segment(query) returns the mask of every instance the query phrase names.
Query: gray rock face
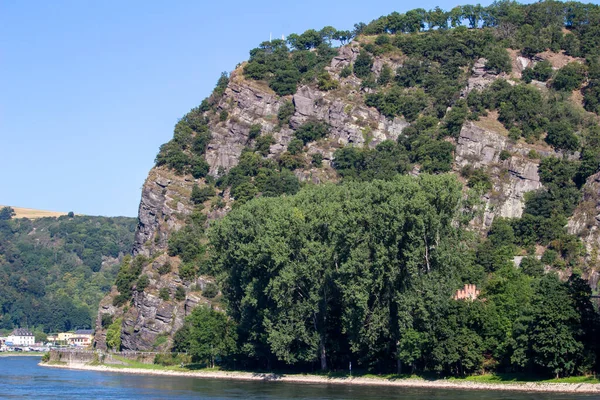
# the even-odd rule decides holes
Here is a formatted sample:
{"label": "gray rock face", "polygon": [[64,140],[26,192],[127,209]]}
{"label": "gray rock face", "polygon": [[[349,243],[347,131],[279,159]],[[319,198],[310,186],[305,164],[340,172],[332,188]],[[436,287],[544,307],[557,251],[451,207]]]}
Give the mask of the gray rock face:
{"label": "gray rock face", "polygon": [[588,178],[583,188],[583,200],[578,206],[574,212],[573,216],[570,218],[567,226],[569,233],[582,237],[587,250],[588,254],[597,253],[600,248],[600,173],[596,173]]}
{"label": "gray rock face", "polygon": [[479,58],[475,63],[472,69],[472,74],[468,80],[467,87],[462,91],[461,96],[466,97],[473,89],[481,90],[488,86],[501,76],[488,72],[485,67],[487,62],[486,58]]}
{"label": "gray rock face", "polygon": [[[154,261],[145,267],[142,272],[150,277],[150,284],[145,291],[134,296],[133,305],[124,315],[122,309],[112,305],[112,299],[119,293],[115,290],[101,301],[96,326],[96,348],[106,349],[106,327],[102,327],[101,314],[110,314],[116,318],[123,317],[122,334],[122,345],[124,349],[139,350],[151,350],[158,335],[166,333],[171,334],[182,326],[184,314],[177,310],[183,306],[175,302],[164,302],[156,296],[160,288],[167,287],[173,294],[180,281],[172,278],[158,279],[157,268],[169,260],[165,253],[169,235],[182,227],[185,223],[185,217],[192,212],[193,206],[189,200],[192,185],[197,181],[192,179],[176,175],[171,171],[161,167],[156,167],[151,170],[143,187],[138,216],[138,222],[133,249],[133,256],[156,257]],[[166,318],[166,314],[160,312],[165,305],[176,308],[171,319]]]}
{"label": "gray rock face", "polygon": [[336,69],[340,69],[340,70],[344,67],[349,65],[355,61],[360,51],[360,46],[352,44],[351,45],[345,46],[341,48],[337,56],[333,58],[330,64],[330,67]]}
{"label": "gray rock face", "polygon": [[[466,122],[462,129],[457,142],[455,159],[457,171],[468,165],[478,168],[486,168],[491,173],[494,186],[492,195],[485,199],[487,203],[483,221],[483,226],[490,226],[495,215],[513,218],[521,216],[524,208],[524,194],[530,191],[540,189],[542,185],[539,179],[537,160],[531,160],[526,157],[530,149],[511,143],[508,138],[498,133],[481,128],[471,122]],[[510,152],[511,156],[504,161],[500,160],[500,153],[503,149]]]}
{"label": "gray rock face", "polygon": [[588,177],[583,188],[583,199],[574,212],[567,225],[568,232],[581,238],[586,248],[587,256],[587,269],[583,271],[583,277],[587,278],[588,282],[592,288],[597,288],[600,280],[600,261],[599,257],[600,249],[600,172]]}
{"label": "gray rock face", "polygon": [[342,145],[352,144],[360,146],[368,145],[372,147],[384,140],[396,140],[404,128],[409,125],[403,118],[396,118],[392,121],[388,120],[376,110],[360,104],[347,103],[330,95],[303,85],[293,96],[293,101],[297,111],[291,119],[291,125],[295,129],[310,120],[319,120],[325,122],[331,126],[330,138]]}
{"label": "gray rock face", "polygon": [[[157,339],[161,336],[166,335],[170,338],[182,327],[186,316],[190,314],[195,306],[206,301],[200,295],[189,291],[189,284],[186,289],[187,293],[184,300],[178,301],[173,298],[176,289],[184,284],[177,275],[161,276],[155,272],[151,272],[157,264],[162,264],[162,259],[144,271],[151,277],[149,287],[154,288],[143,292],[135,292],[132,307],[124,314],[123,318],[121,339],[123,350],[140,350],[144,351],[157,350]],[[159,298],[158,291],[165,288],[169,291],[170,298],[166,301]],[[203,289],[207,281],[199,277],[195,284]],[[170,346],[170,339],[166,344]]]}
{"label": "gray rock face", "polygon": [[113,316],[117,313],[117,308],[112,305],[112,297],[117,294],[113,292],[104,298],[100,303],[97,317],[95,325],[95,333],[94,340],[96,348],[102,350],[107,350],[106,339],[106,329],[102,325],[102,316],[106,314]]}
{"label": "gray rock face", "polygon": [[185,216],[191,213],[193,207],[189,202],[189,196],[181,197],[182,190],[191,193],[191,186],[194,182],[186,182],[185,178],[179,177],[164,168],[154,167],[143,187],[138,216],[138,225],[135,235],[133,250],[133,255],[142,255],[149,257],[156,253],[166,249],[169,232],[179,229],[184,224],[183,220]]}
{"label": "gray rock face", "polygon": [[[280,107],[290,98],[281,98],[272,93],[268,88],[251,86],[249,82],[236,84],[238,72],[233,72],[232,80],[219,104],[219,109],[228,111],[230,118],[211,127],[212,139],[209,144],[205,157],[210,167],[210,175],[217,176],[220,170],[227,171],[236,165],[244,147],[251,144],[248,137],[250,125],[260,124],[263,132],[274,135],[276,142],[271,148],[271,158],[287,149],[287,145],[293,137],[293,130],[310,120],[318,120],[328,123],[331,127],[330,139],[341,145],[351,143],[360,146],[374,146],[387,139],[396,140],[403,128],[409,125],[403,118],[387,119],[376,110],[349,98],[361,95],[358,91],[359,84],[349,80],[345,83],[350,90],[348,102],[335,93],[323,92],[308,86],[301,86],[291,98],[295,108],[295,112],[290,121],[291,129],[286,126],[278,127],[277,114]],[[340,50],[340,55],[333,59],[330,69],[334,76],[345,65],[355,59],[359,50],[354,46],[346,46]],[[392,66],[397,65],[387,60]]]}

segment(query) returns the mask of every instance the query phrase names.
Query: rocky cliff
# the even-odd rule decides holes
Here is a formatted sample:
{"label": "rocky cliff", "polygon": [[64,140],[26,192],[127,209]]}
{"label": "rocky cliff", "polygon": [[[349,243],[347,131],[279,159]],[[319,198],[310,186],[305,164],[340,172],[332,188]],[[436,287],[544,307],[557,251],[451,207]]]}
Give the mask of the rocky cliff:
{"label": "rocky cliff", "polygon": [[[373,148],[384,140],[396,140],[409,124],[403,117],[387,118],[374,108],[365,105],[364,97],[371,89],[361,87],[361,80],[352,75],[343,78],[340,71],[355,61],[360,51],[359,42],[341,47],[325,69],[340,85],[333,90],[321,91],[314,85],[300,85],[293,95],[279,96],[263,82],[245,79],[241,66],[230,74],[229,82],[215,108],[215,114],[226,112],[225,120],[212,118],[209,125],[211,137],[205,153],[210,176],[217,178],[238,164],[242,151],[254,141],[250,134],[252,125],[261,125],[263,133],[272,134],[274,141],[266,158],[276,159],[286,150],[297,128],[308,121],[323,121],[331,127],[328,138],[307,144],[307,155],[318,153],[323,157],[322,167],[307,166],[293,171],[300,180],[316,183],[338,180],[337,174],[331,165],[334,151],[348,145]],[[200,293],[211,277],[202,276],[190,282],[182,279],[179,274],[180,258],[167,255],[167,243],[171,234],[185,226],[186,218],[193,213],[194,206],[189,199],[193,185],[205,186],[205,178],[196,179],[189,175],[179,175],[165,167],[156,167],[151,170],[143,188],[139,211],[139,223],[132,254],[146,258],[142,273],[149,276],[149,285],[144,291],[135,291],[130,305],[114,306],[112,301],[119,293],[115,290],[101,302],[97,324],[96,347],[105,348],[106,326],[102,327],[102,315],[123,316],[121,335],[123,349],[148,350],[168,348],[170,342],[161,338],[171,337],[181,326],[186,315],[198,304],[212,302]],[[538,172],[539,158],[545,156],[562,157],[548,145],[509,139],[507,131],[493,112],[477,121],[466,121],[457,139],[448,139],[456,145],[453,169],[458,175],[466,166],[484,169],[490,176],[494,188],[483,196],[485,207],[484,214],[474,223],[480,228],[489,228],[495,216],[518,217],[523,213],[525,193],[542,188]],[[585,238],[590,253],[600,244],[600,235],[597,230],[599,209],[597,197],[600,180],[597,174],[587,182],[586,200],[570,223],[570,229]],[[487,86],[499,78],[517,79],[524,68],[536,61],[518,56],[513,51],[513,76],[490,74],[485,69],[486,59],[477,60],[461,96],[467,96],[470,91]],[[385,64],[395,69],[404,62],[403,56],[394,53],[375,57],[371,70],[377,77]],[[224,205],[220,207],[205,207],[202,212],[210,219],[219,218],[230,210],[229,194],[226,190],[223,194]],[[280,108],[290,100],[295,108],[288,125],[279,125],[277,117]],[[185,299],[161,299],[161,289],[173,294],[179,286],[185,288]],[[162,275],[157,271],[166,264],[172,265],[169,273]]]}
{"label": "rocky cliff", "polygon": [[[172,335],[182,326],[184,318],[195,305],[208,301],[191,289],[194,284],[197,289],[202,290],[210,279],[199,277],[193,282],[184,282],[179,278],[178,271],[180,260],[176,257],[171,257],[166,253],[168,234],[183,227],[186,216],[190,214],[193,207],[189,200],[192,184],[197,181],[190,177],[181,177],[164,168],[156,167],[151,170],[142,190],[142,196],[139,208],[139,220],[133,247],[133,255],[147,257],[147,262],[142,272],[150,277],[148,287],[143,292],[135,291],[131,306],[118,307],[113,304],[113,299],[119,294],[115,288],[101,301],[96,326],[96,348],[106,350],[106,326],[102,326],[102,316],[108,314],[115,318],[123,317],[121,332],[122,348],[126,350],[137,349],[142,350],[165,349],[169,342],[156,342],[160,336]],[[185,287],[188,292],[184,300],[161,300],[159,294],[161,289],[167,289],[169,294],[174,294],[179,286]],[[168,263],[172,269],[166,274],[159,274],[158,269]]]}

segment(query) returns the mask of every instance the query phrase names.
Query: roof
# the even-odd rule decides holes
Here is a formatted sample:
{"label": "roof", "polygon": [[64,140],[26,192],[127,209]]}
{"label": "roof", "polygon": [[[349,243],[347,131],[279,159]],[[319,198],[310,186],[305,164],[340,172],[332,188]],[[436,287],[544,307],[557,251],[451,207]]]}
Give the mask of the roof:
{"label": "roof", "polygon": [[73,333],[76,335],[93,335],[94,333],[94,331],[90,329],[79,329],[81,330],[77,330]]}
{"label": "roof", "polygon": [[35,335],[28,330],[24,328],[16,328],[11,334],[11,336],[33,336]]}

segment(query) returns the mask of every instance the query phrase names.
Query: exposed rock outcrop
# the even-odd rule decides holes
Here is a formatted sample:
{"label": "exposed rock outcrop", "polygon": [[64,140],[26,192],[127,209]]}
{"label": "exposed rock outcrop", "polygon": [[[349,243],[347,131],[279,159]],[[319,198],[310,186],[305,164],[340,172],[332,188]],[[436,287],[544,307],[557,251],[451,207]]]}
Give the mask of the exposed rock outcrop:
{"label": "exposed rock outcrop", "polygon": [[597,287],[600,280],[600,265],[599,261],[600,237],[600,173],[596,173],[588,178],[583,188],[583,200],[578,206],[569,221],[567,226],[569,233],[580,236],[586,248],[587,256],[587,270],[583,271],[591,287],[593,288]]}
{"label": "exposed rock outcrop", "polygon": [[[538,160],[528,158],[530,152],[533,148],[522,143],[514,143],[501,133],[480,127],[474,122],[466,122],[461,131],[457,143],[455,158],[455,168],[458,172],[465,166],[470,165],[474,168],[485,168],[492,177],[493,189],[490,194],[485,197],[486,206],[482,223],[484,227],[489,227],[495,215],[514,218],[521,216],[524,208],[524,194],[542,187],[538,174]],[[538,154],[547,155],[555,154],[549,149],[546,151],[538,149]],[[505,150],[504,160],[501,159],[501,154]]]}

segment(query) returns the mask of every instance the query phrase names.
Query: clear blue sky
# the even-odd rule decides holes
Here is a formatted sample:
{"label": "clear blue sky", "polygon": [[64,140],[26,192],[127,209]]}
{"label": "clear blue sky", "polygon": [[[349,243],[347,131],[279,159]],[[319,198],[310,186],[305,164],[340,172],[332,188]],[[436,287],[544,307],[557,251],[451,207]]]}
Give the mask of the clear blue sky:
{"label": "clear blue sky", "polygon": [[385,14],[419,7],[430,9],[438,5],[447,10],[460,3],[428,0],[417,3],[394,1],[314,1],[219,1],[55,0],[49,1],[1,0],[0,8],[0,204],[94,215],[118,216],[136,216],[142,186],[160,145],[170,139],[177,119],[201,102],[212,90],[221,72],[233,70],[238,63],[247,59],[249,50],[268,38],[271,31],[274,37],[330,25],[340,29],[351,29],[356,22],[366,22]]}

